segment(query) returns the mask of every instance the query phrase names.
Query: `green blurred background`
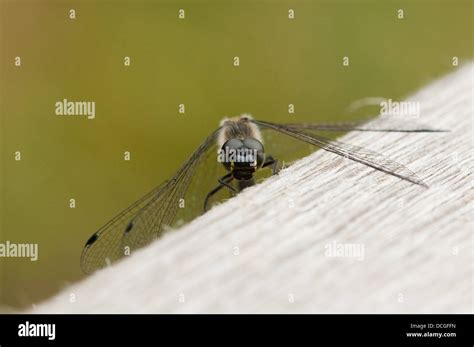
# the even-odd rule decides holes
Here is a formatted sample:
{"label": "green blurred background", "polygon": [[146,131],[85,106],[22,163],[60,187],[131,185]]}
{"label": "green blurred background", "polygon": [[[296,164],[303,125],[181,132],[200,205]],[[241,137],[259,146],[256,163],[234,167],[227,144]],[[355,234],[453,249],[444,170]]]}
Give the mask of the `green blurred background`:
{"label": "green blurred background", "polygon": [[[39,243],[39,260],[0,258],[0,306],[2,311],[29,307],[83,277],[79,265],[80,256],[85,240],[111,217],[167,178],[183,163],[197,145],[216,127],[223,116],[250,112],[257,118],[279,122],[288,122],[349,119],[356,116],[345,111],[350,102],[369,96],[380,96],[399,100],[435,78],[453,70],[452,57],[459,56],[460,64],[472,59],[472,1],[161,1],[1,1],[1,6],[1,85],[1,223],[0,242]],[[55,103],[64,99],[96,101],[96,119],[55,116]],[[342,56],[350,56],[350,67],[342,67]],[[14,161],[14,151],[22,151],[22,161]],[[131,162],[123,160],[123,151],[131,151]],[[179,21],[177,11],[185,8],[186,18]],[[186,105],[185,115],[177,113],[180,102]],[[76,20],[68,19],[70,8],[76,9]],[[13,66],[16,55],[22,58],[22,67]],[[76,209],[69,208],[69,198],[77,199]],[[288,20],[289,8],[295,9],[295,20]],[[397,19],[397,9],[404,9],[405,19]],[[124,67],[124,56],[131,56],[131,66]],[[240,67],[233,67],[233,56],[240,57]],[[289,103],[295,104],[295,114],[288,115]]]}

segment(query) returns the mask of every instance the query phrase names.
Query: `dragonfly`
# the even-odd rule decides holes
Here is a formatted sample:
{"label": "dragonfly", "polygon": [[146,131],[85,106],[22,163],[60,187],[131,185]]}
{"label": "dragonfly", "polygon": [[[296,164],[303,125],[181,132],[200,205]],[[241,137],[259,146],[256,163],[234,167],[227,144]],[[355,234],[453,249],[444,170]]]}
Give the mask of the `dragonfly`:
{"label": "dragonfly", "polygon": [[[426,188],[427,184],[413,172],[403,165],[381,154],[363,147],[349,144],[321,135],[325,133],[342,133],[351,131],[400,132],[422,133],[446,131],[436,129],[423,125],[408,124],[404,122],[373,122],[362,121],[315,123],[296,123],[280,124],[254,119],[249,113],[232,118],[225,118],[220,124],[197,148],[188,159],[178,170],[173,177],[153,189],[104,225],[87,240],[81,256],[81,267],[85,273],[91,273],[116,261],[136,250],[150,243],[168,231],[195,218],[209,209],[213,199],[224,191],[232,196],[257,183],[256,176],[267,167],[273,176],[288,165],[272,151],[277,151],[275,137],[290,139],[295,143],[304,144],[313,150],[321,149],[346,158],[402,180]],[[279,147],[281,154],[285,152],[282,148],[291,151],[293,147],[284,145]]]}

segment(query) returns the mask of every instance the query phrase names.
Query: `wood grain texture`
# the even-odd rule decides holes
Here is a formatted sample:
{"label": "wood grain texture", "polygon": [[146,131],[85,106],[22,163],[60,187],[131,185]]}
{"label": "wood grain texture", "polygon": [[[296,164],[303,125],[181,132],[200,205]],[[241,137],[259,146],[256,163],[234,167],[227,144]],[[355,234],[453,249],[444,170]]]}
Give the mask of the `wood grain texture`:
{"label": "wood grain texture", "polygon": [[[361,312],[473,312],[473,228],[472,217],[473,201],[472,176],[473,154],[473,64],[459,68],[451,74],[429,85],[408,99],[421,103],[421,116],[419,121],[436,128],[449,129],[449,133],[399,133],[353,132],[340,139],[347,143],[365,146],[400,162],[418,174],[429,185],[428,189],[414,185],[327,152],[319,151],[301,160],[265,182],[214,208],[208,213],[113,266],[103,270],[72,286],[30,311],[36,313],[65,312],[105,313],[212,312]],[[345,246],[350,244],[363,245],[364,252],[357,257],[333,257],[326,252],[336,245]],[[75,302],[70,302],[71,294],[75,296]]]}

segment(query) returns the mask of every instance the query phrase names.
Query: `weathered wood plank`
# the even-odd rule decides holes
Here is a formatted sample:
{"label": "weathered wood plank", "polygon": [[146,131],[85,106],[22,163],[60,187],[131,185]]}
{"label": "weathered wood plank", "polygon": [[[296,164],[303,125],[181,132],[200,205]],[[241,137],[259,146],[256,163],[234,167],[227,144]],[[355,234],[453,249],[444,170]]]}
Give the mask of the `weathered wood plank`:
{"label": "weathered wood plank", "polygon": [[[403,163],[427,182],[429,189],[411,184],[324,151],[318,151],[263,183],[220,205],[180,230],[170,234],[122,262],[95,274],[36,307],[33,312],[305,312],[472,312],[473,292],[473,232],[472,215],[473,201],[472,178],[473,150],[473,67],[472,63],[424,88],[409,99],[421,103],[421,122],[436,128],[450,129],[449,133],[395,133],[353,132],[343,138],[344,142],[363,145]],[[351,244],[364,248],[358,259],[353,257],[331,257],[327,251]],[[76,302],[69,302],[72,292]]]}

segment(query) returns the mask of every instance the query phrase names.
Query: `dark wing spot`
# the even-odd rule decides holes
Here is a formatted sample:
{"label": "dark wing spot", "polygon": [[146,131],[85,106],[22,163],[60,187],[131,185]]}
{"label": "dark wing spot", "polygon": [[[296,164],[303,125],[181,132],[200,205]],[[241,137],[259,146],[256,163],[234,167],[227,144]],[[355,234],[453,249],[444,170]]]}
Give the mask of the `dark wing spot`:
{"label": "dark wing spot", "polygon": [[93,244],[98,238],[98,234],[97,233],[93,234],[88,240],[87,239],[86,246],[89,246]]}
{"label": "dark wing spot", "polygon": [[130,222],[127,226],[125,230],[126,233],[130,232],[134,225],[133,222]]}

